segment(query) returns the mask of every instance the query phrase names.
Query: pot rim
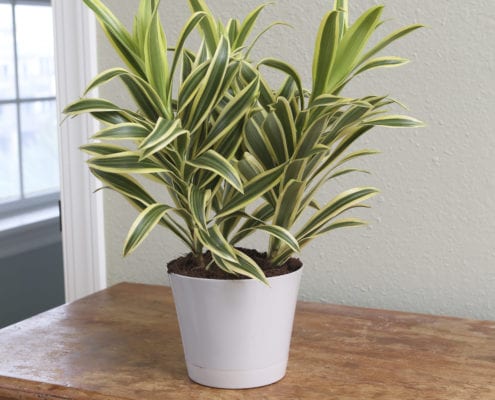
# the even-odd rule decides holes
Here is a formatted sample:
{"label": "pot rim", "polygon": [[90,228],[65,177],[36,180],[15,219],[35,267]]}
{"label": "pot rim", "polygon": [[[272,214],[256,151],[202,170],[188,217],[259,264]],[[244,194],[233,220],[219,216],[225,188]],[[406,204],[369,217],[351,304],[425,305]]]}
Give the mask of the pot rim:
{"label": "pot rim", "polygon": [[[245,283],[250,282],[260,282],[255,279],[251,278],[241,279],[228,279],[206,278],[196,277],[184,275],[173,272],[167,272],[168,275],[172,275],[186,279],[199,281],[222,282],[239,282],[237,284]],[[304,268],[304,265],[302,265],[297,269],[285,274],[269,277],[267,277],[268,282],[273,281],[280,280],[293,275],[298,272],[302,272]]]}

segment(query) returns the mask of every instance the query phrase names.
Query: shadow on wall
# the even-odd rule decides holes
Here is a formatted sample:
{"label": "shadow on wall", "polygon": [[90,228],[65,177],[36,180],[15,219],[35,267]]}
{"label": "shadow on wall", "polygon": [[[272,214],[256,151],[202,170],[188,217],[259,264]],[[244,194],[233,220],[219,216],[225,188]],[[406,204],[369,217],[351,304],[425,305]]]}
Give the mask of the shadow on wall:
{"label": "shadow on wall", "polygon": [[34,315],[65,303],[62,246],[61,241],[56,243],[13,256],[0,258],[0,328],[20,321]]}

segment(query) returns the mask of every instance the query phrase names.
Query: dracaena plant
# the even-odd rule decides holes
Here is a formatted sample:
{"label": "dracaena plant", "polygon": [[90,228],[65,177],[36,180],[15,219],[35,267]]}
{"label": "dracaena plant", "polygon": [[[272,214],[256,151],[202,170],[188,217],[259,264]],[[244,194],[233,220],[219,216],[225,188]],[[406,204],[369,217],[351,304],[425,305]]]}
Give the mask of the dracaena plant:
{"label": "dracaena plant", "polygon": [[[373,68],[399,66],[408,60],[396,57],[374,57],[377,53],[396,40],[420,27],[412,25],[394,32],[366,51],[367,40],[381,24],[382,6],[372,7],[349,26],[347,0],[336,0],[332,10],[324,15],[317,36],[313,61],[311,90],[303,89],[298,73],[286,62],[269,57],[256,63],[250,57],[251,48],[264,32],[250,40],[250,33],[264,5],[259,6],[242,21],[231,19],[225,24],[215,18],[203,0],[189,0],[192,15],[185,25],[175,46],[169,46],[158,13],[159,1],[141,0],[131,33],[100,0],[83,0],[92,9],[111,43],[127,67],[107,70],[95,77],[84,93],[118,77],[135,101],[135,109],[128,110],[105,99],[84,97],[67,106],[65,113],[72,116],[89,113],[102,123],[102,127],[82,149],[90,155],[88,163],[93,174],[107,187],[121,193],[139,212],[124,243],[124,255],[131,253],[157,224],[166,227],[186,244],[201,267],[209,268],[203,257],[204,250],[209,250],[216,265],[227,272],[266,281],[263,271],[251,258],[237,248],[238,242],[257,230],[266,233],[269,239],[267,257],[275,265],[281,265],[310,240],[339,227],[363,225],[363,221],[353,218],[336,219],[345,211],[359,206],[378,191],[372,187],[351,188],[320,206],[315,197],[321,188],[334,178],[358,170],[345,166],[350,160],[376,152],[368,149],[349,152],[349,147],[361,136],[375,126],[402,127],[420,126],[420,122],[410,117],[387,114],[385,107],[395,102],[387,96],[343,97],[340,92],[353,77]],[[272,89],[262,75],[261,66],[277,69],[288,76],[281,88]],[[146,189],[141,179],[149,179],[169,193],[169,204],[156,200]],[[186,45],[187,37],[195,30],[199,30],[202,40],[198,49],[192,52]]]}

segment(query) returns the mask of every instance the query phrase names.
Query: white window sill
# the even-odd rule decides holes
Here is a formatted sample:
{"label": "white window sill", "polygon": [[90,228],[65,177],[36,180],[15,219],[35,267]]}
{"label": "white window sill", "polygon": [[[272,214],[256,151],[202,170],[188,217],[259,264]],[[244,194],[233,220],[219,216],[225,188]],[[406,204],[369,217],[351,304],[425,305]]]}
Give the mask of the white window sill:
{"label": "white window sill", "polygon": [[54,205],[12,216],[0,218],[0,258],[9,257],[55,243],[61,240],[59,225],[59,210],[57,205]]}

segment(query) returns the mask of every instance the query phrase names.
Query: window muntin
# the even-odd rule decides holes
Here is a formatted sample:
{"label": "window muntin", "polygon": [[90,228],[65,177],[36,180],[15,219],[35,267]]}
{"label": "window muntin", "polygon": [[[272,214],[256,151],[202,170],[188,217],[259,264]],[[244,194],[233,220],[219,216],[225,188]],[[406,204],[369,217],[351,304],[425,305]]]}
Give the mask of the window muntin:
{"label": "window muntin", "polygon": [[23,0],[0,0],[0,213],[52,201],[58,198],[59,184],[57,130],[55,96],[54,52],[52,12],[49,1]]}

